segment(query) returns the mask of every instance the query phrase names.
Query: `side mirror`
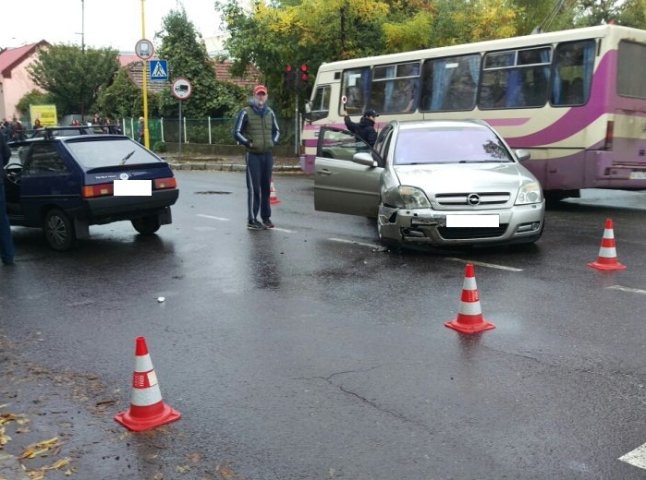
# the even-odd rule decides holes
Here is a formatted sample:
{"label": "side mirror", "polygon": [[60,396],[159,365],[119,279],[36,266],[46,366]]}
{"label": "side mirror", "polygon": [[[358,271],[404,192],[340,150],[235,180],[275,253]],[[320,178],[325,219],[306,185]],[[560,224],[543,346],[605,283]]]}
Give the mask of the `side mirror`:
{"label": "side mirror", "polygon": [[519,162],[524,162],[530,159],[531,155],[529,151],[523,149],[519,149],[514,152]]}
{"label": "side mirror", "polygon": [[358,164],[370,167],[377,167],[378,163],[374,160],[370,152],[360,152],[353,155],[352,161]]}

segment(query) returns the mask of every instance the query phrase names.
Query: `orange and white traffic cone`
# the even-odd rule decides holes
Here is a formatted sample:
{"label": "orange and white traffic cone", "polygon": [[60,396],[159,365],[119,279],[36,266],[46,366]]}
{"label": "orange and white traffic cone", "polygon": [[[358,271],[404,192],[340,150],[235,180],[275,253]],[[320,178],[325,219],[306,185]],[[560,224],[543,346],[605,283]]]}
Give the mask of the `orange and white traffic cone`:
{"label": "orange and white traffic cone", "polygon": [[136,337],[135,370],[133,376],[133,388],[131,398],[131,404],[129,410],[117,414],[114,419],[130,430],[137,432],[148,430],[178,420],[182,415],[163,402],[157,379],[144,337]]}
{"label": "orange and white traffic cone", "polygon": [[623,270],[627,268],[627,267],[619,262],[617,258],[615,239],[614,237],[613,222],[611,219],[606,219],[606,221],[600,248],[597,260],[593,262],[589,262],[587,265],[592,268],[606,271]]}
{"label": "orange and white traffic cone", "polygon": [[280,202],[279,198],[277,197],[276,190],[274,184],[273,177],[271,178],[270,187],[270,204],[272,205],[279,204]]}
{"label": "orange and white traffic cone", "polygon": [[482,314],[476,282],[473,264],[467,263],[465,270],[465,275],[462,292],[460,308],[456,319],[450,322],[446,322],[445,326],[461,333],[472,334],[496,328],[493,324],[485,321]]}

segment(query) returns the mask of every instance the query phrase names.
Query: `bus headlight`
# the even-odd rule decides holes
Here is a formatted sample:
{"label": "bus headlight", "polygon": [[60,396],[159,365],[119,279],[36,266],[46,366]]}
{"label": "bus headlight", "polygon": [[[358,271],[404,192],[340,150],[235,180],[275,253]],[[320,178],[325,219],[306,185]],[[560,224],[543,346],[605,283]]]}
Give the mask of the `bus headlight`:
{"label": "bus headlight", "polygon": [[385,192],[383,200],[384,204],[392,207],[406,209],[412,209],[431,208],[431,204],[422,189],[410,186],[398,186]]}
{"label": "bus headlight", "polygon": [[524,205],[529,204],[538,203],[542,202],[543,198],[542,191],[540,184],[535,181],[524,183],[520,188],[515,204],[518,205]]}

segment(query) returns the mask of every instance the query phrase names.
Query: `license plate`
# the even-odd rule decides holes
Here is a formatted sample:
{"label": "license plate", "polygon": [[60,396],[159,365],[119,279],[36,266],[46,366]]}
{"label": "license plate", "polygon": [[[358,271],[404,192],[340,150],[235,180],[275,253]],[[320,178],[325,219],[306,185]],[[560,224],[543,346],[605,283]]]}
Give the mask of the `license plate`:
{"label": "license plate", "polygon": [[632,180],[637,180],[646,179],[646,171],[633,171],[632,173],[631,171],[629,178]]}
{"label": "license plate", "polygon": [[113,196],[152,196],[152,184],[151,180],[114,180]]}
{"label": "license plate", "polygon": [[450,228],[466,228],[499,227],[499,214],[474,214],[454,215],[450,214],[446,216],[446,226]]}

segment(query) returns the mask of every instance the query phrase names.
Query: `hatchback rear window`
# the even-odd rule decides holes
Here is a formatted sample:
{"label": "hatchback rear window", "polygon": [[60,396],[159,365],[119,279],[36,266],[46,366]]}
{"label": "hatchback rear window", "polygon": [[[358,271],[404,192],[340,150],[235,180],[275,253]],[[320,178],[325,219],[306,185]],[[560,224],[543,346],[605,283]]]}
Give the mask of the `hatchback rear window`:
{"label": "hatchback rear window", "polygon": [[461,163],[500,163],[513,162],[505,145],[491,132],[485,128],[461,128],[403,129],[399,132],[395,149],[394,165],[414,164]]}
{"label": "hatchback rear window", "polygon": [[66,141],[66,145],[82,168],[87,171],[97,168],[124,165],[159,163],[161,160],[141,145],[127,138],[93,139],[89,141],[85,139],[79,138]]}

